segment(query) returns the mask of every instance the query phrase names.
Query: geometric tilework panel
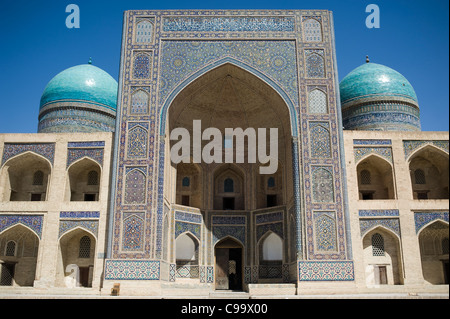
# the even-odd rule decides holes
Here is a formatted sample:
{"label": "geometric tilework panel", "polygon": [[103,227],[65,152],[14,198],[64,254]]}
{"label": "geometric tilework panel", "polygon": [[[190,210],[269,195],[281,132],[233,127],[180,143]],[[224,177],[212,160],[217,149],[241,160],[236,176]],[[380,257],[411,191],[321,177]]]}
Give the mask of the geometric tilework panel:
{"label": "geometric tilework panel", "polygon": [[447,222],[448,224],[449,220],[449,212],[447,211],[445,212],[418,212],[414,213],[414,217],[415,223],[416,234],[425,226],[432,222],[436,220],[442,220]]}
{"label": "geometric tilework panel", "polygon": [[97,220],[60,220],[59,233],[59,237],[71,230],[78,227],[87,230],[92,233],[96,238],[98,234],[98,224],[99,224]]}
{"label": "geometric tilework panel", "polygon": [[375,154],[380,156],[385,159],[390,163],[392,163],[392,151],[391,147],[354,147],[354,151],[355,161],[356,163],[369,154]]}
{"label": "geometric tilework panel", "polygon": [[212,224],[215,225],[245,225],[246,223],[246,218],[243,216],[213,216],[212,219]]}
{"label": "geometric tilework panel", "polygon": [[176,278],[199,278],[199,266],[197,265],[182,265],[178,266],[177,264],[176,271]]}
{"label": "geometric tilework panel", "polygon": [[311,157],[316,158],[330,158],[331,154],[330,133],[328,128],[329,124],[326,122],[311,122],[310,125],[311,150]]}
{"label": "geometric tilework panel", "polygon": [[105,146],[105,142],[103,141],[92,141],[88,142],[68,142],[67,144],[68,148],[78,148],[95,147],[103,147]]}
{"label": "geometric tilework panel", "polygon": [[325,78],[325,64],[323,56],[324,54],[323,50],[317,49],[307,49],[305,50],[306,62],[306,73],[308,78]]}
{"label": "geometric tilework panel", "polygon": [[400,237],[400,230],[399,219],[397,218],[385,218],[381,219],[360,219],[360,233],[362,238],[370,229],[371,229],[377,226],[383,226],[386,228],[391,230]]}
{"label": "geometric tilework panel", "polygon": [[207,266],[206,269],[206,282],[208,283],[212,283],[214,280],[214,267],[212,266]]}
{"label": "geometric tilework panel", "polygon": [[16,224],[22,224],[28,227],[34,231],[40,239],[42,234],[43,216],[41,215],[0,215],[0,233],[6,229]]}
{"label": "geometric tilework panel", "polygon": [[325,202],[329,203],[334,202],[334,196],[333,177],[329,167],[313,167],[312,179],[313,197],[313,201],[318,203]]}
{"label": "geometric tilework panel", "polygon": [[315,212],[314,215],[315,218],[314,223],[315,229],[314,229],[316,240],[316,249],[322,251],[336,251],[337,249],[336,224],[334,215],[334,212]]}
{"label": "geometric tilework panel", "polygon": [[19,154],[29,151],[36,153],[46,158],[53,164],[54,159],[55,145],[54,143],[32,144],[33,143],[25,144],[16,144],[4,143],[4,149],[2,159],[2,165],[10,158]]}
{"label": "geometric tilework panel", "polygon": [[213,226],[213,232],[212,230],[213,238],[213,245],[214,245],[220,240],[225,237],[229,236],[233,237],[237,239],[244,245],[245,245],[245,231],[246,227],[244,226]]}
{"label": "geometric tilework panel", "polygon": [[[169,267],[169,280],[170,282],[174,282],[176,279],[176,264],[170,264]],[[200,270],[201,272],[201,269]]]}
{"label": "geometric tilework panel", "polygon": [[129,158],[144,158],[147,154],[147,138],[148,134],[147,130],[142,127],[138,125],[129,130],[128,135],[128,141],[127,150],[128,148],[127,154]]}
{"label": "geometric tilework panel", "polygon": [[353,139],[353,144],[356,145],[375,145],[379,146],[388,145],[392,145],[392,141],[389,139]]}
{"label": "geometric tilework panel", "polygon": [[123,250],[129,250],[133,251],[138,250],[143,250],[144,234],[144,221],[143,216],[138,215],[145,215],[142,213],[137,214],[131,214],[124,218],[123,223],[123,241],[122,239],[123,246]]}
{"label": "geometric tilework panel", "polygon": [[399,215],[399,210],[393,209],[395,210],[359,210],[358,213],[359,217],[378,217],[382,216],[387,217],[385,216],[396,217],[394,216],[398,217]]}
{"label": "geometric tilework panel", "polygon": [[104,149],[102,148],[68,148],[67,160],[67,164],[66,167],[68,167],[75,161],[84,157],[87,157],[92,159],[98,163],[98,164],[102,165],[103,161],[103,157]]}
{"label": "geometric tilework panel", "polygon": [[65,212],[60,212],[60,218],[80,219],[85,218],[96,218],[96,219],[100,218],[100,212],[96,211],[90,212],[92,211],[69,211]]}
{"label": "geometric tilework panel", "polygon": [[144,174],[140,169],[134,169],[127,173],[125,180],[125,195],[124,202],[127,204],[140,204],[145,203],[146,183],[146,178]]}
{"label": "geometric tilework panel", "polygon": [[160,276],[160,262],[152,260],[111,260],[106,260],[105,267],[105,272],[104,270],[106,280],[159,280]]}
{"label": "geometric tilework panel", "polygon": [[426,144],[434,145],[435,146],[440,149],[444,150],[448,155],[449,151],[449,141],[439,140],[434,141],[426,140],[404,140],[403,143],[405,158],[405,159],[409,157],[415,150]]}
{"label": "geometric tilework panel", "polygon": [[135,79],[146,79],[150,77],[151,67],[151,57],[147,54],[139,54],[135,57],[134,61],[133,70],[133,75]]}
{"label": "geometric tilework panel", "polygon": [[269,222],[282,221],[283,219],[283,212],[274,212],[272,213],[258,214],[255,219],[257,225],[260,224]]}
{"label": "geometric tilework panel", "polygon": [[201,237],[200,229],[201,231],[201,225],[177,221],[175,223],[175,238],[176,238],[181,234],[185,232],[190,232],[196,236],[199,241]]}
{"label": "geometric tilework panel", "polygon": [[251,267],[245,266],[244,269],[244,281],[245,283],[249,283],[253,282],[251,280]]}
{"label": "geometric tilework panel", "polygon": [[310,92],[309,93],[308,97],[309,103],[309,113],[326,113],[328,112],[327,101],[327,96],[323,91],[318,89],[315,89]]}
{"label": "geometric tilework panel", "polygon": [[322,41],[322,37],[321,24],[320,22],[313,18],[307,18],[309,19],[303,21],[303,25],[304,41],[309,42],[320,42]]}
{"label": "geometric tilework panel", "polygon": [[174,88],[179,85],[182,80],[191,74],[204,68],[206,64],[223,59],[225,57],[230,57],[235,60],[240,61],[267,75],[283,88],[295,105],[298,105],[298,95],[296,57],[295,41],[203,41],[163,41],[161,49],[161,86],[159,92],[160,103],[164,104],[165,99]]}
{"label": "geometric tilework panel", "polygon": [[257,243],[265,233],[266,234],[268,231],[272,231],[273,232],[282,238],[283,238],[283,223],[281,222],[277,222],[279,223],[271,223],[267,224],[259,225],[256,226],[257,240],[256,239]]}
{"label": "geometric tilework panel", "polygon": [[299,281],[354,281],[354,270],[352,261],[298,261],[299,273]]}
{"label": "geometric tilework panel", "polygon": [[190,213],[189,212],[175,211],[175,220],[183,221],[187,222],[192,223],[202,224],[202,215]]}
{"label": "geometric tilework panel", "polygon": [[279,265],[260,265],[259,268],[259,278],[282,278],[282,266],[281,264]]}

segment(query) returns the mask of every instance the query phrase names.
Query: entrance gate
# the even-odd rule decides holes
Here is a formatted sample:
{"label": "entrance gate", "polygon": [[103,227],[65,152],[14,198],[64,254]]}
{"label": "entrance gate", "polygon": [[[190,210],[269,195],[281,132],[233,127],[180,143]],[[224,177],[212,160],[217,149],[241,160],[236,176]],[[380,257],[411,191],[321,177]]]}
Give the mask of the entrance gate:
{"label": "entrance gate", "polygon": [[242,247],[239,243],[232,239],[225,239],[217,244],[215,248],[215,258],[216,262],[215,269],[215,286],[216,290],[242,290]]}

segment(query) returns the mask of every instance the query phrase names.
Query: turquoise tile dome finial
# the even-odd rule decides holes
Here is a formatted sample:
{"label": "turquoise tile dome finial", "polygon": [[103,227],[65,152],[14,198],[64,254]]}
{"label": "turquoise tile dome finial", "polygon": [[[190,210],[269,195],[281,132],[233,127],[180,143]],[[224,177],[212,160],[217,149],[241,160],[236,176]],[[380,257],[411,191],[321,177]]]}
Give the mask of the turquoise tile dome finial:
{"label": "turquoise tile dome finial", "polygon": [[343,115],[343,121],[345,129],[354,130],[411,130],[415,131],[420,129],[419,107],[416,94],[410,82],[402,75],[398,72],[386,66],[370,62],[368,56],[366,56],[366,63],[356,68],[343,78],[340,84],[340,92]]}
{"label": "turquoise tile dome finial", "polygon": [[117,81],[106,72],[92,64],[92,57],[87,64],[78,65],[67,69],[59,73],[54,77],[50,81],[45,88],[41,97],[40,103],[39,122],[38,132],[70,132],[79,131],[83,132],[98,131],[113,131],[115,126],[116,107],[117,99],[118,85]]}

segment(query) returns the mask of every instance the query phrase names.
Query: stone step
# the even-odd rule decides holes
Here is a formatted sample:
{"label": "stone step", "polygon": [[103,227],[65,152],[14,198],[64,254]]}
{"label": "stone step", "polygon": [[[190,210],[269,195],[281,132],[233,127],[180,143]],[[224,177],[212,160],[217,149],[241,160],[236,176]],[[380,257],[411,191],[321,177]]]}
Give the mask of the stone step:
{"label": "stone step", "polygon": [[249,284],[248,286],[249,292],[251,296],[271,296],[269,295],[276,296],[291,296],[296,295],[296,284],[285,283],[285,284],[268,283],[264,284],[260,283],[258,284]]}
{"label": "stone step", "polygon": [[250,297],[249,293],[240,291],[224,290],[216,290],[218,291],[210,292],[209,297],[211,299],[249,299]]}

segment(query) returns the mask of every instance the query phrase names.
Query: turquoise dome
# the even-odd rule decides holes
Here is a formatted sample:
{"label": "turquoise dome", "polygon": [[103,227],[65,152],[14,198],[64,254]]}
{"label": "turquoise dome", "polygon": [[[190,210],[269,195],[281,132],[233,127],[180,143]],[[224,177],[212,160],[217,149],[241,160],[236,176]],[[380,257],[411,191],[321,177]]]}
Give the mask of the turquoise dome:
{"label": "turquoise dome", "polygon": [[38,129],[38,133],[90,132],[111,132],[115,130],[116,109],[118,86],[117,82],[107,73],[89,62],[89,64],[78,65],[67,69],[61,72],[51,79],[45,88],[40,101],[40,105]]}
{"label": "turquoise dome", "polygon": [[344,103],[354,99],[372,96],[376,95],[404,97],[413,99],[417,104],[417,96],[412,86],[406,78],[398,72],[386,66],[374,63],[367,63],[358,67],[352,71],[341,81],[340,86],[341,101]]}
{"label": "turquoise dome", "polygon": [[351,71],[348,75],[344,77],[340,84],[340,92],[344,129],[353,130],[374,130],[397,131],[415,131],[420,130],[420,122],[418,100],[415,92],[409,81],[402,75],[398,72],[386,66],[374,63],[366,63]]}
{"label": "turquoise dome", "polygon": [[83,64],[66,69],[55,76],[47,85],[41,97],[40,104],[40,109],[49,103],[61,100],[88,101],[110,109],[115,111],[116,109],[118,84],[114,78],[101,69],[91,64]]}

